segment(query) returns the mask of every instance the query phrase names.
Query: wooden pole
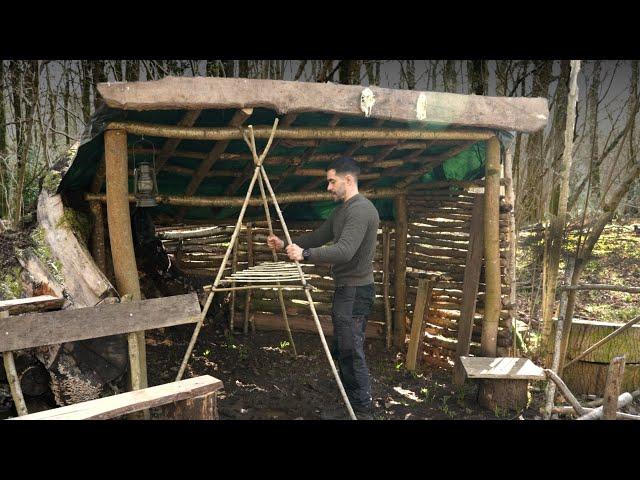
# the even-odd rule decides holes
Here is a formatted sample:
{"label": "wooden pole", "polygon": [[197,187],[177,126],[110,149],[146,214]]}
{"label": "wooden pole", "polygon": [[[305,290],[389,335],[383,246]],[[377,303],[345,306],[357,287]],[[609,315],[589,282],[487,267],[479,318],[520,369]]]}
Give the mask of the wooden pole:
{"label": "wooden pole", "polygon": [[[444,130],[440,131],[395,129],[350,128],[346,127],[326,127],[304,128],[283,127],[277,130],[275,138],[282,139],[342,140],[368,140],[383,139],[406,140],[487,140],[493,136],[492,132],[485,130]],[[132,122],[111,122],[106,128],[116,130],[123,130],[131,134],[193,140],[243,140],[243,134],[241,129],[228,127],[210,128],[196,128]],[[255,138],[268,139],[271,133],[271,127],[265,126],[258,126],[253,129]]]}
{"label": "wooden pole", "polygon": [[[242,207],[244,200],[242,197],[191,197],[176,195],[159,195],[154,198],[158,204],[178,206],[205,207]],[[282,199],[278,200],[280,204],[293,203],[324,201],[333,199],[329,192],[290,192],[281,194]],[[370,189],[359,192],[371,199],[388,198],[393,198],[399,195],[408,193],[406,189],[399,189],[391,187],[389,188]],[[83,197],[88,201],[106,201],[106,195],[95,193],[88,193]],[[258,207],[262,205],[262,200],[259,198],[253,198],[249,200],[249,205]],[[130,203],[136,203],[135,195],[130,195],[128,199]],[[273,202],[269,198],[268,201]]]}
{"label": "wooden pole", "polygon": [[612,359],[609,366],[605,383],[603,402],[603,414],[602,419],[607,420],[615,420],[618,407],[618,396],[619,398],[625,367],[625,356],[619,356]]}
{"label": "wooden pole", "polygon": [[428,314],[431,292],[431,285],[428,279],[420,279],[418,289],[416,300],[414,306],[414,312],[411,329],[410,342],[408,348],[405,366],[409,371],[414,371],[420,361],[422,354],[422,350],[419,345],[423,342],[424,324],[425,313]]}
{"label": "wooden pole", "polygon": [[390,228],[384,225],[382,229],[383,241],[383,293],[385,312],[385,341],[388,351],[391,347],[392,331],[392,318],[389,295],[390,291]]}
{"label": "wooden pole", "polygon": [[[559,318],[556,325],[556,331],[555,346],[551,369],[554,373],[558,371],[560,358],[561,342],[563,326],[563,319]],[[548,382],[546,389],[546,399],[544,415],[544,419],[550,419],[552,408],[554,404],[556,387],[555,382]],[[578,414],[582,414],[579,411]]]}
{"label": "wooden pole", "polygon": [[549,369],[545,369],[544,371],[548,378],[552,380],[558,387],[565,398],[572,406],[578,415],[583,415],[588,412],[581,405],[565,384],[556,373]]}
{"label": "wooden pole", "polygon": [[[248,267],[254,266],[253,255],[253,248],[252,227],[250,222],[246,224],[247,248]],[[243,328],[243,333],[246,334],[248,333],[248,327],[250,318],[251,308],[251,304],[252,290],[248,290],[246,294],[245,301],[245,306]]]}
{"label": "wooden pole", "polygon": [[406,195],[400,195],[394,198],[394,207],[396,224],[395,231],[394,270],[395,279],[394,286],[395,303],[394,326],[394,346],[399,349],[404,349],[406,337],[406,325],[405,321],[406,311],[406,268],[407,236],[408,225],[407,218],[407,199]]}
{"label": "wooden pole", "polygon": [[498,138],[494,137],[487,141],[485,177],[486,181],[484,201],[484,241],[485,263],[485,281],[486,287],[485,310],[482,330],[481,351],[483,356],[495,357],[497,349],[497,335],[501,301],[500,257],[499,242],[499,206],[500,184],[500,144]]}
{"label": "wooden pole", "polygon": [[[282,289],[278,287],[278,297],[287,334],[292,348],[293,353],[297,358],[297,350],[294,342],[289,323],[285,304]],[[261,174],[260,174],[258,178],[260,190],[268,225],[270,235],[274,234],[269,208]],[[274,262],[278,260],[277,253],[272,249],[272,257]],[[255,152],[255,146],[252,142],[251,148],[257,158],[257,152]],[[276,284],[280,286],[280,283]]]}
{"label": "wooden pole", "polygon": [[[604,409],[603,407],[599,407],[594,409],[578,418],[576,420],[594,420],[602,418]],[[618,410],[626,406],[632,402],[633,398],[632,394],[626,392],[617,397],[617,408]]]}
{"label": "wooden pole", "polygon": [[[129,205],[128,201],[127,152],[127,133],[122,130],[108,130],[104,132],[105,152],[107,216],[112,258],[117,289],[121,296],[130,295],[133,300],[141,301],[141,294],[132,236]],[[136,385],[140,388],[147,388],[146,348],[144,332],[134,332],[136,338],[139,363],[139,368],[132,368],[132,376],[131,380],[132,388]],[[133,378],[134,370],[140,373],[138,378]]]}
{"label": "wooden pole", "polygon": [[455,363],[453,378],[454,384],[459,386],[464,384],[465,374],[460,361],[460,357],[468,355],[473,331],[473,324],[478,293],[484,246],[484,198],[480,194],[474,202],[469,242],[467,253],[463,284],[463,295],[459,321]]}
{"label": "wooden pole", "polygon": [[[508,213],[509,222],[508,235],[509,250],[507,257],[507,278],[509,282],[509,303],[516,306],[517,300],[517,281],[516,277],[517,241],[517,234],[515,220],[515,195],[513,183],[513,162],[511,149],[505,152],[504,170],[505,196],[506,203],[511,207]],[[513,315],[513,354],[517,357],[517,315]]]}
{"label": "wooden pole", "polygon": [[[230,334],[233,335],[234,327],[235,305],[236,293],[235,289],[231,291],[230,313],[229,320],[229,326]],[[237,256],[239,244],[237,237],[234,246],[232,261],[232,274],[236,272],[237,268]]]}

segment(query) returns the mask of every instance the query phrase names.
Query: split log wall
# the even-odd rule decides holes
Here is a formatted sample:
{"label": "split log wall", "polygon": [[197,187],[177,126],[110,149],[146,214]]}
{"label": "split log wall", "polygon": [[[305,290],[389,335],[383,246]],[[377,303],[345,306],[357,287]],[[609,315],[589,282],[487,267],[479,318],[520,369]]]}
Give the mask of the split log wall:
{"label": "split log wall", "polygon": [[[424,359],[426,364],[449,367],[455,353],[457,341],[457,322],[460,316],[463,292],[463,280],[469,237],[471,210],[476,193],[465,190],[452,191],[445,188],[412,193],[408,196],[407,281],[407,332],[411,331],[411,322],[419,278],[426,277],[434,279],[433,297],[429,311],[425,318]],[[369,321],[367,337],[385,338],[389,313],[392,319],[395,304],[393,271],[395,244],[394,222],[383,221],[381,225],[373,264],[376,299]],[[207,237],[163,241],[168,253],[172,254],[176,267],[186,274],[209,277],[213,280],[231,237],[233,226],[222,226]],[[248,317],[258,329],[284,329],[276,290],[252,290],[247,304],[247,291],[235,292],[234,306],[235,327],[240,327],[248,309]],[[503,308],[501,312],[498,339],[499,354],[506,354],[511,342],[510,329],[512,312],[508,306],[510,286],[506,268],[509,250],[507,206],[501,198],[500,231],[502,294]],[[250,263],[274,261],[266,242],[268,230],[265,222],[254,222],[251,226],[251,249],[248,248],[247,230],[244,225],[239,240],[235,268],[229,260],[225,276],[230,275],[233,267],[236,271],[247,268]],[[303,270],[311,276],[310,283],[317,289],[311,293],[325,333],[331,334],[331,305],[334,288],[329,266],[302,263]],[[302,290],[284,290],[284,299],[292,330],[315,331],[314,323]],[[482,271],[470,352],[479,355],[484,298],[484,267]],[[292,237],[317,228],[321,222],[291,222],[288,226]],[[391,312],[385,313],[383,271],[385,263],[389,265],[388,287]],[[390,238],[390,257],[386,263],[383,256],[383,229],[388,229]],[[277,222],[274,226],[276,235],[285,238]],[[286,254],[279,252],[278,260],[286,260]]]}

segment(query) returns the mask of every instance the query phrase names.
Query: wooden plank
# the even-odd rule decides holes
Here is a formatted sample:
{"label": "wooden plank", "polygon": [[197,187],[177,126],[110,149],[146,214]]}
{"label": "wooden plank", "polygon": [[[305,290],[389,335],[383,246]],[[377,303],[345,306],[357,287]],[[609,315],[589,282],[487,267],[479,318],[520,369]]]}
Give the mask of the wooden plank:
{"label": "wooden plank", "polygon": [[65,301],[64,297],[61,298],[48,295],[42,295],[40,296],[0,301],[0,311],[8,311],[10,316],[29,312],[52,310],[61,308]]}
{"label": "wooden plank", "polygon": [[461,386],[464,382],[464,373],[460,367],[459,358],[468,354],[473,330],[473,324],[478,293],[483,254],[484,230],[483,226],[484,202],[483,196],[479,195],[474,201],[472,220],[470,230],[470,236],[463,282],[463,294],[460,318],[458,322],[458,332],[454,373],[453,380],[454,384]]}
{"label": "wooden plank", "polygon": [[215,392],[223,388],[223,381],[207,375],[188,379],[98,399],[36,413],[13,419],[14,420],[102,420],[116,417],[142,410],[156,407],[170,403],[185,400]]}
{"label": "wooden plank", "polygon": [[603,414],[602,419],[607,420],[615,420],[618,407],[618,398],[620,394],[621,386],[625,368],[625,356],[617,356],[610,362],[606,380],[603,401]]}
{"label": "wooden plank", "polygon": [[103,304],[95,307],[42,313],[34,313],[0,319],[0,351],[9,351],[127,333],[144,330],[196,322],[201,311],[196,292],[190,294],[108,305]]}
{"label": "wooden plank", "polygon": [[[332,114],[363,116],[359,105],[363,86],[260,79],[200,77],[167,77],[159,81],[100,83],[96,87],[109,107],[128,110],[203,109],[259,107],[272,109],[280,113],[322,111]],[[441,123],[530,132],[544,128],[548,119],[548,101],[544,98],[511,98],[393,89],[370,86],[376,100],[371,112],[371,119],[384,119],[392,121],[412,121]]]}
{"label": "wooden plank", "polygon": [[419,282],[417,297],[415,302],[411,333],[405,365],[408,371],[415,371],[417,364],[423,350],[419,346],[423,343],[424,323],[425,312],[428,316],[429,305],[432,289],[428,279],[420,279]]}
{"label": "wooden plank", "polygon": [[535,365],[529,359],[512,357],[472,357],[462,356],[460,360],[468,378],[472,379],[501,379],[524,380],[542,380],[546,378],[543,369]]}

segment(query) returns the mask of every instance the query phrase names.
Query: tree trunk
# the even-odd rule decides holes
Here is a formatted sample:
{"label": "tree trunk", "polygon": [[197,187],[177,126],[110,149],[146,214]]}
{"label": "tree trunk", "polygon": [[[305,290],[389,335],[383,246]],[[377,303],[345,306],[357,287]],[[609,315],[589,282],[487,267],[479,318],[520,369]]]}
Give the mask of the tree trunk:
{"label": "tree trunk", "polygon": [[94,99],[94,110],[98,107],[100,103],[100,99],[98,94],[97,87],[98,83],[106,82],[107,80],[105,69],[105,60],[97,60],[93,62],[92,69],[92,84]]}
{"label": "tree trunk", "polygon": [[561,249],[567,214],[567,202],[569,190],[569,173],[571,169],[572,161],[573,137],[575,126],[576,109],[578,93],[577,82],[577,76],[580,69],[580,61],[571,61],[571,76],[569,93],[567,100],[563,158],[561,167],[558,173],[560,178],[558,202],[549,226],[548,242],[545,242],[545,254],[548,260],[544,267],[545,275],[542,305],[542,335],[540,343],[543,349],[542,359],[546,357],[546,353],[551,351],[551,320],[554,304]]}
{"label": "tree trunk", "polygon": [[243,78],[249,78],[249,61],[247,60],[239,60],[239,70],[238,77]]}
{"label": "tree trunk", "polygon": [[446,92],[457,93],[457,72],[455,66],[455,60],[447,60],[444,65],[443,74],[443,79],[444,91]]}
{"label": "tree trunk", "polygon": [[473,60],[467,62],[468,75],[469,81],[469,93],[477,95],[487,95],[488,73],[487,60]]}
{"label": "tree trunk", "polygon": [[234,77],[235,75],[235,62],[232,60],[223,60],[222,62],[223,76],[226,77]]}
{"label": "tree trunk", "polygon": [[360,85],[360,75],[361,61],[357,60],[344,60],[340,62],[339,73],[339,83],[349,85]]}
{"label": "tree trunk", "polygon": [[[0,60],[0,156],[4,157],[6,154],[6,150],[7,146],[6,141],[6,127],[5,104],[5,88],[4,79],[5,75],[4,70],[4,60]],[[4,203],[0,201],[0,209],[2,208],[1,205]],[[2,194],[0,189],[0,195]]]}
{"label": "tree trunk", "polygon": [[138,60],[127,60],[126,63],[126,78],[125,76],[127,82],[134,82],[139,81],[140,67]]}
{"label": "tree trunk", "polygon": [[84,124],[85,126],[89,124],[91,113],[91,94],[92,72],[92,67],[89,61],[80,60],[79,69],[81,73],[81,93],[82,109]]}

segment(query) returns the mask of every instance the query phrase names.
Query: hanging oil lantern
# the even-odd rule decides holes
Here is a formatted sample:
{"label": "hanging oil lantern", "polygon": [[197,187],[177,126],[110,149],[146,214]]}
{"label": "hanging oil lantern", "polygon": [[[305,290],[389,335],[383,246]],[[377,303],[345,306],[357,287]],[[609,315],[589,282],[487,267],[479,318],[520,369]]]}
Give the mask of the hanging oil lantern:
{"label": "hanging oil lantern", "polygon": [[[147,142],[152,144],[153,148],[152,161],[143,161],[136,163],[135,156],[135,147],[133,151],[134,159],[134,195],[136,199],[136,207],[153,207],[157,205],[156,198],[158,191],[155,168],[155,147],[152,142]],[[143,136],[134,146],[141,141],[145,141]]]}

